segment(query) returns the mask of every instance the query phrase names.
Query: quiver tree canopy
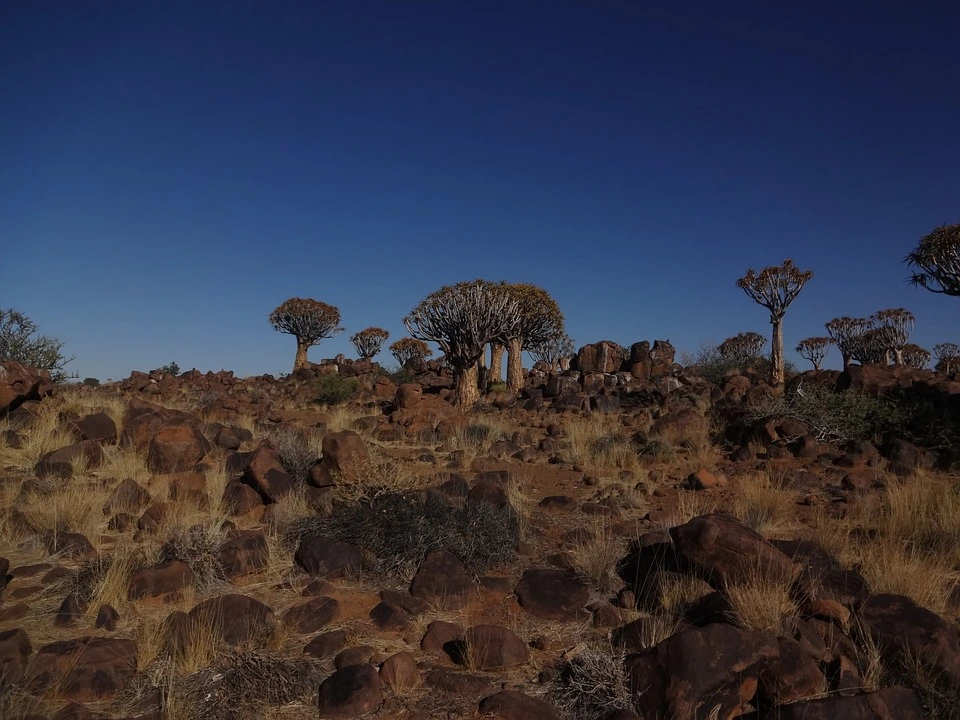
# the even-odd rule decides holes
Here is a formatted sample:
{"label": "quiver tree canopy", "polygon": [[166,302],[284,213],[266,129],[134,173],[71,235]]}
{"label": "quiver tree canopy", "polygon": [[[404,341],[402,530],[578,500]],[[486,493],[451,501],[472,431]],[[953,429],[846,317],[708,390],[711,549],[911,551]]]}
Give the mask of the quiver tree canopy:
{"label": "quiver tree canopy", "polygon": [[462,409],[469,407],[479,398],[478,377],[478,362],[487,344],[500,338],[514,335],[519,313],[519,304],[502,283],[474,280],[440,288],[422,301],[404,318],[404,323],[411,335],[418,339],[437,343],[454,371],[455,389],[455,404]]}
{"label": "quiver tree canopy", "polygon": [[269,318],[270,323],[279,332],[292,335],[297,339],[297,353],[294,366],[294,371],[306,366],[307,360],[307,349],[317,344],[320,340],[328,338],[341,331],[339,308],[310,298],[290,298],[274,309]]}
{"label": "quiver tree canopy", "polygon": [[407,337],[394,342],[389,348],[390,352],[399,364],[402,367],[412,360],[420,360],[430,356],[434,353],[427,344],[421,340],[415,338]]}
{"label": "quiver tree canopy", "polygon": [[507,375],[507,384],[510,389],[517,390],[523,387],[522,354],[524,347],[544,342],[563,334],[564,328],[564,319],[558,305],[551,295],[541,287],[527,283],[514,283],[504,285],[507,295],[517,303],[516,322],[509,324],[503,333],[495,339],[498,343],[506,346],[508,354]]}
{"label": "quiver tree canopy", "polygon": [[759,358],[767,339],[755,332],[744,332],[725,340],[717,347],[722,358],[738,364],[743,364]]}
{"label": "quiver tree canopy", "polygon": [[799,342],[796,348],[796,352],[802,357],[812,363],[815,370],[819,370],[822,362],[826,356],[833,341],[830,337],[810,337]]}
{"label": "quiver tree canopy", "polygon": [[369,359],[377,355],[380,351],[384,343],[389,338],[389,333],[384,329],[376,327],[369,327],[353,335],[350,339],[360,358]]}
{"label": "quiver tree canopy", "polygon": [[860,359],[860,350],[862,346],[864,334],[873,328],[870,318],[855,318],[844,316],[829,321],[825,326],[831,338],[841,353],[843,360],[843,369],[845,370],[849,367],[850,361],[854,358]]}
{"label": "quiver tree canopy", "polygon": [[931,358],[931,353],[923,347],[912,343],[907,343],[902,349],[902,363],[907,366],[920,369],[925,369]]}
{"label": "quiver tree canopy", "polygon": [[960,357],[960,346],[951,342],[937,344],[932,348],[937,361],[936,370],[950,374],[957,366],[957,362]]}
{"label": "quiver tree canopy", "polygon": [[960,223],[951,225],[942,225],[921,238],[917,247],[905,257],[905,261],[914,271],[910,279],[911,283],[935,293],[953,296],[960,296]]}
{"label": "quiver tree canopy", "polygon": [[892,353],[897,364],[903,363],[902,355],[903,349],[907,345],[914,326],[914,315],[909,311],[902,308],[894,308],[880,311],[874,314],[870,319],[873,326],[876,330],[878,335],[877,341],[884,351]]}
{"label": "quiver tree canopy", "polygon": [[563,358],[572,356],[576,349],[573,340],[565,333],[561,332],[554,335],[528,345],[526,349],[536,362],[543,362],[555,368]]}

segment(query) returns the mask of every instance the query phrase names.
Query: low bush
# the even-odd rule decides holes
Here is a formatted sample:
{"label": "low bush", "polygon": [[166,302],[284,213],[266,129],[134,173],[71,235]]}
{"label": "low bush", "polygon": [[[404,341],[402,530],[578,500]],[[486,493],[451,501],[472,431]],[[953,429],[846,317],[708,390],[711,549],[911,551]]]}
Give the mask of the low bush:
{"label": "low bush", "polygon": [[316,402],[325,406],[341,404],[354,396],[359,388],[357,379],[344,377],[339,374],[334,373],[320,376],[316,384]]}
{"label": "low bush", "polygon": [[624,665],[625,657],[623,651],[604,647],[586,649],[563,667],[552,687],[552,700],[564,716],[576,720],[604,720],[618,711],[634,709]]}

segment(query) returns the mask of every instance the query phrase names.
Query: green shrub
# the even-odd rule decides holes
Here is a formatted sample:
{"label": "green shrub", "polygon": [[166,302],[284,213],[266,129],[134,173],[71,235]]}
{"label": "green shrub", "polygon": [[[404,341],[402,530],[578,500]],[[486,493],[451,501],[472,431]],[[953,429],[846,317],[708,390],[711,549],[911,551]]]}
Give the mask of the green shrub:
{"label": "green shrub", "polygon": [[316,402],[322,405],[335,405],[345,402],[356,394],[359,384],[356,378],[345,377],[337,373],[331,373],[320,377],[316,385]]}
{"label": "green shrub", "polygon": [[178,376],[180,373],[180,369],[179,365],[175,362],[171,362],[158,368],[154,372],[171,375]]}
{"label": "green shrub", "polygon": [[478,575],[491,568],[507,564],[515,558],[515,548],[519,535],[518,518],[512,508],[495,506],[485,502],[470,502],[458,507],[435,492],[420,493],[386,493],[369,500],[336,506],[329,516],[310,516],[288,528],[285,534],[287,544],[292,546],[307,535],[323,535],[360,546],[374,556],[371,569],[378,575],[409,581],[430,551],[444,548],[460,559],[471,573]]}
{"label": "green shrub", "polygon": [[97,387],[101,384],[98,378],[92,377],[86,377],[82,382],[83,385],[91,387]]}
{"label": "green shrub", "polygon": [[504,392],[508,390],[508,386],[505,382],[499,381],[490,384],[489,388],[489,392],[495,393],[496,392]]}

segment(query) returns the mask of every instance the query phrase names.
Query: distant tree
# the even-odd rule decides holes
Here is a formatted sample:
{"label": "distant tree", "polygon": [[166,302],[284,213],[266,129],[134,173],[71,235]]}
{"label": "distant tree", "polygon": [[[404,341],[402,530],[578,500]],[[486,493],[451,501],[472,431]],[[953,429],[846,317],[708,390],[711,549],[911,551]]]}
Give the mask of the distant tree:
{"label": "distant tree", "polygon": [[878,334],[878,341],[883,347],[884,351],[892,356],[894,363],[903,364],[903,349],[907,345],[914,326],[914,317],[911,312],[903,308],[894,308],[877,312],[871,317],[871,321]]}
{"label": "distant tree", "polygon": [[157,373],[166,374],[176,376],[180,374],[180,369],[179,365],[175,362],[171,362],[153,371]]}
{"label": "distant tree", "polygon": [[389,336],[388,331],[377,327],[369,327],[353,335],[350,339],[360,358],[365,359],[369,359],[375,357],[380,351],[383,345]]}
{"label": "distant tree", "polygon": [[515,298],[506,291],[503,284],[477,280],[442,287],[419,303],[403,320],[410,334],[421,340],[437,342],[454,372],[454,404],[458,409],[465,410],[473,406],[479,398],[479,360],[487,343],[512,334],[512,325],[518,322],[519,306]]}
{"label": "distant tree", "polygon": [[763,348],[767,341],[762,335],[754,332],[744,332],[723,341],[718,347],[718,351],[723,359],[731,362],[739,366],[745,365],[761,357]]}
{"label": "distant tree", "polygon": [[864,334],[871,329],[871,321],[867,318],[855,318],[843,316],[829,321],[825,326],[831,338],[841,353],[843,364],[843,371],[847,370],[852,359],[856,356]]}
{"label": "distant tree", "polygon": [[82,384],[86,386],[93,387],[97,387],[101,384],[98,378],[92,377],[88,377],[83,379]]}
{"label": "distant tree", "polygon": [[271,325],[279,332],[292,335],[296,338],[297,345],[295,361],[293,369],[294,372],[306,366],[307,362],[307,349],[343,330],[339,325],[341,318],[339,308],[313,299],[290,298],[273,310],[269,318]]}
{"label": "distant tree", "polygon": [[883,328],[872,326],[859,336],[854,345],[854,358],[862,364],[888,364],[890,354],[888,341]]}
{"label": "distant tree", "polygon": [[941,225],[920,239],[918,246],[903,259],[914,271],[910,279],[911,283],[935,293],[953,296],[960,296],[960,223],[951,225]]}
{"label": "distant tree", "polygon": [[938,344],[934,346],[933,351],[937,360],[936,371],[951,374],[956,367],[960,358],[960,346],[954,343],[948,342]]}
{"label": "distant tree", "polygon": [[913,368],[924,369],[930,361],[931,353],[927,350],[915,344],[909,343],[902,348],[902,364]]}
{"label": "distant tree", "polygon": [[557,303],[547,291],[535,285],[527,283],[505,284],[505,290],[518,308],[515,322],[506,323],[507,331],[496,340],[507,347],[507,385],[510,390],[517,391],[523,387],[524,383],[522,364],[522,352],[525,345],[534,344],[563,333],[564,319]]}
{"label": "distant tree", "polygon": [[527,350],[536,362],[544,362],[554,369],[558,368],[562,359],[571,357],[576,349],[573,340],[565,333],[561,332],[528,346]]}
{"label": "distant tree", "polygon": [[407,337],[394,342],[389,348],[391,353],[402,368],[412,360],[421,360],[430,356],[434,353],[427,344],[421,340],[415,338]]}
{"label": "distant tree", "polygon": [[796,348],[796,352],[802,357],[812,363],[814,370],[820,370],[822,362],[826,356],[833,341],[830,337],[812,337],[800,341]]}
{"label": "distant tree", "polygon": [[71,377],[64,368],[76,356],[65,356],[62,352],[65,343],[54,337],[43,335],[37,335],[38,328],[35,323],[23,314],[13,309],[6,310],[0,309],[0,362],[13,361],[35,368],[49,371],[50,375],[54,382],[62,382]]}
{"label": "distant tree", "polygon": [[749,298],[769,311],[772,326],[771,383],[778,390],[783,388],[785,378],[783,336],[783,319],[788,308],[797,297],[805,285],[813,276],[813,271],[800,271],[792,261],[788,259],[778,266],[769,266],[758,272],[751,268],[736,282]]}

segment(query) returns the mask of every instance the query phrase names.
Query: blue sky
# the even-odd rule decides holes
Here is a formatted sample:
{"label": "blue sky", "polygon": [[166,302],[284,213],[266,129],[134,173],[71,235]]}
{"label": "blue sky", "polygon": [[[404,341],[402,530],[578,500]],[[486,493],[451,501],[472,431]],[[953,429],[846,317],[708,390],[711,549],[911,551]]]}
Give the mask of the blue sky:
{"label": "blue sky", "polygon": [[786,316],[785,337],[789,348],[833,318],[904,305],[917,315],[916,342],[960,341],[960,301],[909,288],[902,259],[933,226],[960,221],[960,55],[955,48],[960,11],[955,3],[674,3],[539,1],[358,0],[354,2],[56,2],[8,0],[0,5],[0,207],[1,307],[13,306],[68,343],[79,376],[120,377],[176,360],[183,368],[233,369],[240,375],[289,371],[295,341],[272,330],[267,314],[288,296],[312,297],[339,306],[347,332],[311,350],[311,360],[351,351],[348,335],[373,324],[403,336],[402,315],[439,285],[479,277],[538,283],[557,297],[576,343],[666,338],[687,351],[748,329],[768,333],[768,317],[733,284],[745,269],[792,259],[817,273]]}

